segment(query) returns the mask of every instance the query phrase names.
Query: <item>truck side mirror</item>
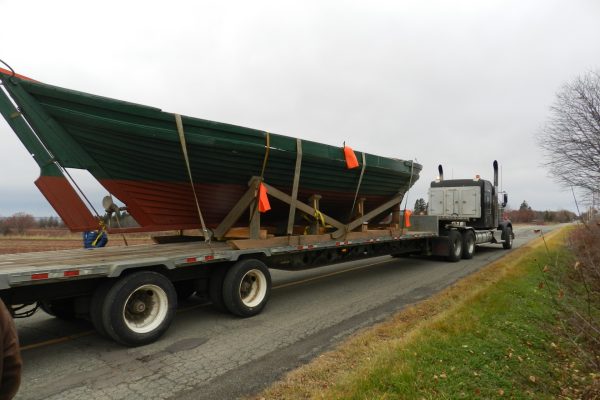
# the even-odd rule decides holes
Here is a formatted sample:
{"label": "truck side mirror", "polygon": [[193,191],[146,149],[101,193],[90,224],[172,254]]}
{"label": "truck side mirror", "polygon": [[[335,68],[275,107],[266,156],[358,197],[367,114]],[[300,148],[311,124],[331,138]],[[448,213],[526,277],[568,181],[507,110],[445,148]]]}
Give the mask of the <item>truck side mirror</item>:
{"label": "truck side mirror", "polygon": [[503,208],[506,207],[508,200],[508,195],[505,193],[504,192],[502,206]]}

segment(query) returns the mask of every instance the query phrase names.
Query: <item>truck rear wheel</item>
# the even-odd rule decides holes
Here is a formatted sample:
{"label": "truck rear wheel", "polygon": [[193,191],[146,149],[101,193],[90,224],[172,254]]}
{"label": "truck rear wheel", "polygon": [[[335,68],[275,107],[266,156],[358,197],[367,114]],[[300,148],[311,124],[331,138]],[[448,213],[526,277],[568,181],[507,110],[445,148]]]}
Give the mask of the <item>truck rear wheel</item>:
{"label": "truck rear wheel", "polygon": [[170,325],[174,316],[177,303],[177,294],[173,285],[164,275],[150,271],[142,271],[121,277],[107,292],[102,305],[102,323],[109,336],[119,343],[129,346],[137,346],[151,343],[163,335]]}
{"label": "truck rear wheel", "polygon": [[453,230],[448,232],[447,238],[448,240],[448,247],[449,253],[446,260],[453,262],[457,262],[461,259],[463,247],[462,240],[462,236],[457,230]]}
{"label": "truck rear wheel", "polygon": [[475,235],[472,230],[467,230],[462,233],[462,259],[472,259],[475,251]]}
{"label": "truck rear wheel", "polygon": [[259,314],[265,306],[270,296],[271,284],[271,277],[268,269],[264,263],[255,259],[247,259],[239,261],[228,269],[223,285],[223,298],[226,308],[235,315],[242,317],[249,317]]}

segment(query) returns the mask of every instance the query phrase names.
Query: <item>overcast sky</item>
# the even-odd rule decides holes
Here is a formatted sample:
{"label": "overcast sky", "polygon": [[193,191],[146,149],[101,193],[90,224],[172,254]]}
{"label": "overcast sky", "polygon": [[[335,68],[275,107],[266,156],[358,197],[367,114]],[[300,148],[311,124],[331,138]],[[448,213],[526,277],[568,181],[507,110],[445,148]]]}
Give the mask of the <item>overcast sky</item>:
{"label": "overcast sky", "polygon": [[[547,118],[556,93],[564,83],[589,70],[600,68],[600,1],[474,1],[194,1],[64,1],[0,0],[2,27],[0,57],[18,72],[46,83],[158,107],[163,110],[341,146],[344,141],[357,150],[390,157],[416,160],[424,166],[420,180],[409,194],[409,205],[425,195],[440,162],[444,165],[447,178],[492,177],[492,161],[497,158],[503,171],[503,187],[509,194],[509,204],[516,209],[524,199],[535,209],[575,209],[571,191],[560,191],[540,165],[544,161],[534,139]],[[0,216],[24,210],[39,216],[55,214],[33,184],[40,171],[4,120],[0,119]],[[103,195],[88,188],[98,205]]]}

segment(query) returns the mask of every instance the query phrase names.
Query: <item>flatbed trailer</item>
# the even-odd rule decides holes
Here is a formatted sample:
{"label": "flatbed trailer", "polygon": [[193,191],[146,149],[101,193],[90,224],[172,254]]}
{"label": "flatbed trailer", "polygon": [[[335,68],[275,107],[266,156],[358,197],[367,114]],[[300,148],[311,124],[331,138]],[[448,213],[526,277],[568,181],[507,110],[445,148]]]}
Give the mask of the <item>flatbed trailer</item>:
{"label": "flatbed trailer", "polygon": [[15,317],[29,316],[39,307],[50,314],[62,319],[89,318],[99,333],[124,345],[135,346],[155,341],[167,330],[173,318],[178,299],[186,298],[195,293],[209,297],[217,308],[241,317],[253,316],[262,311],[269,298],[271,282],[269,269],[299,270],[364,258],[386,255],[398,256],[414,253],[430,253],[437,240],[448,241],[439,236],[437,216],[417,216],[412,218],[412,228],[401,227],[350,232],[336,240],[330,234],[310,235],[295,235],[265,239],[243,239],[209,243],[202,241],[125,246],[0,255],[0,296],[11,308]]}
{"label": "flatbed trailer", "polygon": [[[174,316],[178,298],[185,298],[194,293],[206,294],[216,307],[243,318],[258,314],[268,302],[271,287],[270,268],[294,270],[383,255],[401,256],[415,253],[444,256],[451,262],[472,257],[478,243],[501,243],[506,250],[512,246],[512,223],[500,217],[507,200],[505,193],[502,207],[498,203],[498,164],[494,160],[494,182],[470,179],[444,181],[441,165],[438,182],[432,182],[427,216],[409,217],[400,205],[423,167],[415,162],[362,155],[360,164],[351,148],[343,146],[344,162],[333,147],[305,141],[285,139],[283,147],[270,140],[271,134],[186,117],[186,131],[181,115],[164,113],[160,110],[41,84],[9,70],[0,69],[0,112],[41,168],[37,185],[72,231],[104,230],[112,214],[126,208],[142,218],[137,228],[108,230],[115,233],[201,227],[202,239],[194,242],[60,251],[0,256],[0,296],[15,317],[30,316],[39,308],[59,318],[89,318],[99,333],[125,345],[142,345],[158,339],[168,328]],[[101,217],[68,172],[67,167],[89,171],[109,193],[101,202],[107,214]],[[210,159],[219,166],[190,163],[186,135],[197,143],[194,161],[202,161],[225,132],[234,137]],[[145,170],[168,145],[167,162],[151,174]],[[270,186],[266,169],[270,153],[277,177]],[[265,216],[261,227],[261,211],[268,211],[268,198],[276,199],[278,208]],[[213,212],[206,225],[199,205],[204,201]],[[322,175],[328,168],[358,169],[350,173]],[[125,207],[118,207],[112,200],[112,193],[125,195]],[[193,179],[193,166],[209,175],[200,180]],[[248,143],[264,136],[265,143],[239,145],[242,135]],[[221,171],[234,166],[235,180]],[[123,146],[113,155],[111,149],[123,139]],[[109,147],[104,140],[109,131],[114,138]],[[135,204],[150,199],[146,211]],[[200,134],[210,128],[219,131],[206,137]],[[260,175],[254,176],[258,168],[261,152],[263,157]],[[131,168],[137,171],[130,176],[119,173]],[[196,191],[208,190],[202,202]],[[131,157],[139,162],[116,164]],[[178,136],[171,135],[174,121]],[[335,181],[345,175],[343,186]],[[249,177],[247,190],[241,184]],[[140,138],[148,139],[139,149]],[[147,146],[152,151],[137,153]],[[149,216],[157,213],[158,222]],[[170,239],[181,241],[184,235]],[[340,199],[348,201],[346,209]]]}
{"label": "flatbed trailer", "polygon": [[[480,179],[444,181],[441,166],[439,182],[431,182],[429,214],[408,217],[399,206],[405,193],[401,193],[365,214],[362,200],[358,202],[357,213],[351,222],[345,225],[319,212],[318,200],[306,204],[269,186],[269,194],[310,216],[305,234],[263,235],[258,212],[253,205],[258,179],[251,180],[247,192],[211,235],[221,240],[205,241],[203,236],[189,237],[181,236],[162,237],[159,244],[67,250],[46,252],[0,255],[0,297],[10,308],[14,317],[29,317],[39,308],[61,319],[88,318],[101,335],[128,346],[138,346],[155,341],[168,329],[174,317],[178,299],[185,299],[195,293],[209,298],[216,308],[240,317],[251,317],[261,312],[269,300],[271,288],[270,269],[300,270],[365,258],[387,255],[398,257],[415,254],[440,256],[452,262],[473,257],[477,244],[496,243],[510,250],[514,236],[511,221],[501,218],[501,210],[508,200],[505,193],[502,206],[498,204],[497,176],[497,162],[494,162],[494,184]],[[243,229],[248,234],[246,239],[227,239],[228,232],[247,210],[254,216]],[[291,211],[289,230],[294,219]],[[166,239],[179,242],[163,243]]]}

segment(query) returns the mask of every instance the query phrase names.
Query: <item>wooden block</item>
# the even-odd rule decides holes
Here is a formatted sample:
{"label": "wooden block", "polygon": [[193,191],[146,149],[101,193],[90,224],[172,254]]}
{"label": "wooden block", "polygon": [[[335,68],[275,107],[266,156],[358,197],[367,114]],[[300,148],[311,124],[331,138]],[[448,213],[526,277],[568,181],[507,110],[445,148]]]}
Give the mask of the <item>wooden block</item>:
{"label": "wooden block", "polygon": [[[250,239],[250,227],[232,227],[225,233],[224,238],[229,239]],[[259,238],[262,240],[267,239],[268,234],[267,229],[260,229],[259,234]]]}

